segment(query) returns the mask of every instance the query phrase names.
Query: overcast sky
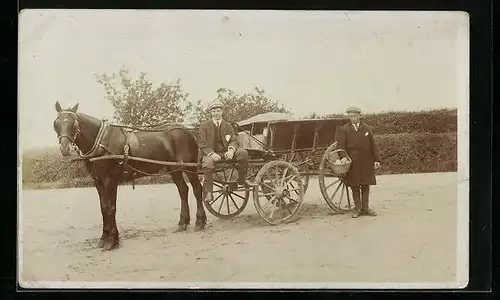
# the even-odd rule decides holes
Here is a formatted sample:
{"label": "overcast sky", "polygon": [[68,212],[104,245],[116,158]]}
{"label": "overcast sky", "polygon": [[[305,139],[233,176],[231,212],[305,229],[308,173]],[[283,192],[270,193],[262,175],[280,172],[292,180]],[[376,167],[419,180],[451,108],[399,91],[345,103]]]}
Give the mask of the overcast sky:
{"label": "overcast sky", "polygon": [[154,84],[173,82],[179,77],[185,90],[190,93],[189,100],[209,102],[215,98],[217,89],[223,87],[232,89],[239,93],[252,92],[254,85],[263,88],[270,97],[288,106],[296,115],[342,113],[349,105],[356,105],[366,112],[376,112],[392,110],[414,110],[457,107],[457,93],[461,79],[466,51],[462,36],[468,31],[466,14],[458,12],[390,12],[238,11],[164,11],[24,10],[19,17],[19,100],[20,138],[23,149],[40,146],[57,146],[56,135],[51,126],[56,115],[53,103],[58,100],[64,107],[78,102],[80,111],[101,118],[111,118],[113,114],[111,104],[104,99],[104,89],[96,82],[95,73],[113,73],[126,65],[134,76],[144,71]]}

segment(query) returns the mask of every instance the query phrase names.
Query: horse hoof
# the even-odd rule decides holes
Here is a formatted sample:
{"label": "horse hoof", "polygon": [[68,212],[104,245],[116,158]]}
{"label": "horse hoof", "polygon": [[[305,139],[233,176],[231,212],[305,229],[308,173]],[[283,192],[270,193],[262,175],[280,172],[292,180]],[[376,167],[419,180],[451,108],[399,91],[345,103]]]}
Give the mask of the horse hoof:
{"label": "horse hoof", "polygon": [[117,246],[117,244],[112,242],[108,242],[106,243],[105,243],[103,247],[103,251],[109,251],[115,249]]}
{"label": "horse hoof", "polygon": [[103,248],[105,244],[105,240],[104,239],[100,239],[97,245],[97,248]]}
{"label": "horse hoof", "polygon": [[182,232],[187,230],[187,225],[179,225],[176,230],[173,231],[173,233]]}
{"label": "horse hoof", "polygon": [[203,230],[204,229],[204,225],[196,225],[194,229],[195,232],[198,232]]}

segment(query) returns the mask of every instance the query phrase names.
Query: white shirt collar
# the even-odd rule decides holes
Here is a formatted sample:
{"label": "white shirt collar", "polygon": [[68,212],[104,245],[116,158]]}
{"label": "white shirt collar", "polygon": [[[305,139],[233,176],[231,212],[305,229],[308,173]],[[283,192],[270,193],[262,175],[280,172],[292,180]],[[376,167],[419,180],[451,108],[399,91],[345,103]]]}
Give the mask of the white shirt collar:
{"label": "white shirt collar", "polygon": [[222,120],[218,120],[212,119],[213,123],[216,125],[220,125],[222,122]]}

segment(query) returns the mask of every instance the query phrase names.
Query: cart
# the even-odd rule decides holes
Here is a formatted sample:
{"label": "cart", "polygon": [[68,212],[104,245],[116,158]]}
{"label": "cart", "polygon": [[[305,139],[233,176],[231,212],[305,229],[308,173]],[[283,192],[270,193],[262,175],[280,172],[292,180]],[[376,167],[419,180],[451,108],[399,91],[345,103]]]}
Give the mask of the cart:
{"label": "cart", "polygon": [[[214,180],[213,201],[203,203],[211,214],[221,219],[229,219],[242,213],[247,206],[251,193],[257,213],[267,223],[273,225],[295,221],[300,211],[311,176],[318,176],[319,188],[325,201],[331,209],[338,213],[346,213],[354,208],[344,179],[350,165],[350,159],[344,149],[336,149],[335,135],[340,126],[344,125],[348,120],[339,118],[319,119],[296,119],[286,114],[272,113],[265,113],[234,124],[234,128],[238,135],[240,146],[249,152],[249,160],[248,179],[256,184],[253,188],[239,186],[237,182],[237,162],[220,162],[215,165]],[[126,159],[174,167],[195,166],[200,176],[202,174],[201,163],[183,163],[153,160],[139,157],[127,156]],[[108,155],[89,159],[91,160],[114,159],[123,160],[125,155]],[[185,125],[196,137],[198,130],[198,125]],[[340,156],[347,158],[347,164],[336,165]]]}
{"label": "cart", "polygon": [[310,177],[317,175],[322,196],[331,209],[338,213],[345,213],[351,211],[354,207],[344,180],[345,175],[348,170],[350,163],[343,165],[334,165],[341,151],[348,159],[347,153],[341,149],[336,149],[335,135],[339,127],[346,123],[347,119],[306,119],[298,120],[284,114],[267,113],[239,122],[235,126],[239,138],[240,146],[249,152],[249,166],[248,179],[254,182],[256,186],[252,189],[238,188],[236,164],[224,163],[217,165],[214,174],[214,197],[212,202],[205,202],[206,209],[213,215],[222,219],[229,219],[242,213],[246,207],[251,194],[257,212],[263,220],[272,225],[283,223],[293,222],[299,214],[309,183]]}

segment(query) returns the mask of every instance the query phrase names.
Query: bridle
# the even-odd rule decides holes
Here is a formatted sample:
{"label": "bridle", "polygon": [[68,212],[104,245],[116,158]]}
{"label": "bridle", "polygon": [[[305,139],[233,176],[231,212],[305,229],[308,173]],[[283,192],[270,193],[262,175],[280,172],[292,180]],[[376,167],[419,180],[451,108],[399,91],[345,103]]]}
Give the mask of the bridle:
{"label": "bridle", "polygon": [[[77,115],[74,112],[70,111],[61,111],[60,114],[63,114],[61,113],[72,115],[74,118],[73,129],[74,127],[74,134],[72,137],[67,135],[64,135],[57,133],[59,144],[61,144],[62,137],[63,138],[68,138],[72,144],[72,145],[76,146],[75,142],[77,137],[81,133],[80,126],[79,124]],[[57,117],[60,118],[60,116]]]}
{"label": "bridle", "polygon": [[81,150],[76,143],[76,139],[81,133],[80,125],[78,121],[78,117],[75,112],[69,111],[61,111],[60,114],[64,113],[70,115],[74,117],[74,121],[73,126],[74,130],[74,134],[72,137],[67,135],[62,135],[57,132],[60,145],[62,138],[68,138],[70,141],[72,146],[76,151],[80,158],[81,159],[86,159],[91,157],[95,155],[101,147],[105,147],[100,143],[108,126],[106,120],[102,120],[100,124],[98,133],[95,139],[92,147],[87,153],[83,154]]}

